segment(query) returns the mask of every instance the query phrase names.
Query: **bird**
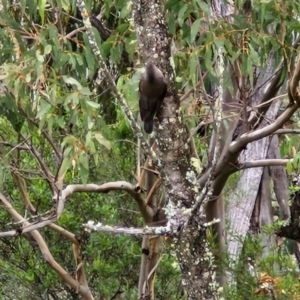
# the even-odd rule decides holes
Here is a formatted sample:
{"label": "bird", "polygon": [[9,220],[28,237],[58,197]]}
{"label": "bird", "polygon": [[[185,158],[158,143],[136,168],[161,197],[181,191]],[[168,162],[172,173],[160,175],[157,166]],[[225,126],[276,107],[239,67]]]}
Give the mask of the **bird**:
{"label": "bird", "polygon": [[144,123],[144,129],[147,134],[151,134],[153,130],[153,119],[156,113],[158,108],[166,95],[167,91],[167,84],[163,74],[152,62],[147,63],[145,72],[142,76],[139,83],[139,105],[141,118]]}

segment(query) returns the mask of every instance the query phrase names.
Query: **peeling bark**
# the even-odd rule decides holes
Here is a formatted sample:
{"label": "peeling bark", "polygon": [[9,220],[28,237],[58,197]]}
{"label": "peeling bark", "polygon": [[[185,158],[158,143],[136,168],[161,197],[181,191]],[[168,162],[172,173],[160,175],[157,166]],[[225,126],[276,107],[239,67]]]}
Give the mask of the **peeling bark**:
{"label": "peeling bark", "polygon": [[[228,252],[233,261],[237,260],[242,249],[243,245],[243,241],[249,228],[250,220],[256,199],[263,172],[263,167],[259,168],[245,170],[241,176],[235,191],[232,195],[229,196],[230,201],[226,213],[226,217],[230,222],[230,226],[228,234]],[[266,137],[266,138],[259,140],[248,145],[246,150],[241,154],[240,159],[243,162],[262,159],[266,158],[270,142],[270,137]],[[274,120],[278,110],[280,103],[278,102],[273,104],[266,117],[269,120]],[[264,127],[266,123],[264,120],[260,127]]]}

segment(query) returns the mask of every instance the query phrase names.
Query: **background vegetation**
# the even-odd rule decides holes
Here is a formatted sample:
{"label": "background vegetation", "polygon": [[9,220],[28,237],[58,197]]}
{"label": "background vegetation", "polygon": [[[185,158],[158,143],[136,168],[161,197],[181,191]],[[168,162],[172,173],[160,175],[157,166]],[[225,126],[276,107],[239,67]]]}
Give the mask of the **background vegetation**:
{"label": "background vegetation", "polygon": [[[91,47],[75,1],[1,1],[0,32],[0,77],[1,83],[0,112],[0,190],[16,211],[31,222],[37,221],[56,206],[53,194],[55,177],[64,174],[64,184],[91,183],[100,184],[123,180],[136,185],[137,161],[137,140],[120,105],[110,93],[104,78],[98,77],[99,65]],[[286,82],[295,63],[296,51],[292,45],[300,30],[299,21],[300,4],[296,1],[253,1],[251,11],[246,10],[247,1],[236,1],[232,23],[222,18],[213,23],[206,22],[211,7],[204,1],[169,1],[164,2],[168,27],[172,41],[172,63],[176,72],[176,84],[182,100],[183,118],[192,130],[202,121],[195,136],[196,148],[203,165],[207,164],[209,143],[214,125],[209,103],[203,97],[203,87],[214,101],[217,96],[214,86],[218,81],[215,65],[218,49],[223,46],[228,64],[238,62],[240,67],[239,76],[248,78],[249,88],[255,85],[254,67],[266,67],[269,51],[274,52],[275,70],[283,57],[286,63],[279,82]],[[60,228],[44,227],[39,231],[57,262],[74,278],[77,270],[70,240],[61,231],[72,233],[80,243],[88,283],[95,299],[137,299],[137,290],[141,251],[141,237],[102,233],[90,233],[82,226],[90,220],[120,227],[140,227],[144,224],[135,203],[126,192],[114,191],[107,193],[76,193],[66,201],[63,213],[56,223]],[[294,254],[299,252],[297,242],[278,240],[265,255],[261,232],[273,236],[275,229],[271,223],[256,229],[254,220],[243,244],[243,253],[232,271],[230,260],[221,261],[227,271],[238,277],[236,288],[227,289],[228,299],[267,299],[271,289],[261,287],[263,282],[271,283],[276,291],[277,299],[290,299],[297,289],[299,264]],[[0,289],[3,299],[80,299],[78,292],[65,284],[45,262],[37,243],[30,234],[0,239]],[[94,29],[102,55],[117,85],[118,90],[123,93],[134,115],[138,120],[138,82],[142,71],[135,66],[137,59],[136,37],[130,1],[89,1],[84,3],[88,10],[98,16],[107,31],[103,33],[100,28]],[[162,246],[163,254],[156,274],[155,299],[183,299],[179,268],[167,238]],[[288,164],[288,171],[294,179],[298,172],[299,140],[296,135],[280,134],[281,157],[296,159]],[[19,228],[20,224],[13,222],[6,208],[0,210],[0,227],[2,232]],[[231,193],[236,193],[240,174],[236,173],[228,180],[224,195],[228,204]],[[298,129],[298,114],[284,127]],[[287,95],[279,107],[282,111],[290,104]],[[228,77],[223,84],[232,91],[232,80]],[[282,211],[274,209],[274,215],[281,219]],[[272,204],[276,203],[276,194],[271,192]],[[199,82],[201,75],[204,79],[201,88]],[[262,272],[267,273],[266,277],[258,278]],[[274,182],[269,178],[267,182],[272,187]],[[245,106],[240,103],[241,116]]]}

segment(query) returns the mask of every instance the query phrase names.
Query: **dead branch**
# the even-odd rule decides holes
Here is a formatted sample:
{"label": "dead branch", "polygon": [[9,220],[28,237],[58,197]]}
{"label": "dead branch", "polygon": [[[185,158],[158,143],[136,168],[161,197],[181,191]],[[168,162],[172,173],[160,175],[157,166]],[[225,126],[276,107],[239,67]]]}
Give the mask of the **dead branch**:
{"label": "dead branch", "polygon": [[91,222],[82,225],[87,229],[95,231],[112,233],[117,234],[141,235],[166,235],[168,236],[173,235],[177,232],[172,231],[169,226],[155,227],[150,227],[146,226],[143,228],[126,228],[104,225],[101,223],[96,223],[96,225],[93,221],[89,221]]}

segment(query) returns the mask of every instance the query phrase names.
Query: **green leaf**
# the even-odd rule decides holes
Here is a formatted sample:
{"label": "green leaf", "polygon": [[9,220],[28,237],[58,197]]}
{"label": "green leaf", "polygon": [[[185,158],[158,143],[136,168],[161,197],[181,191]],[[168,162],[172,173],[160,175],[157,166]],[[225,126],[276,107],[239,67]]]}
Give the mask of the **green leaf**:
{"label": "green leaf", "polygon": [[44,58],[43,55],[40,54],[40,50],[37,50],[36,53],[36,57],[39,62],[43,63],[44,62]]}
{"label": "green leaf", "polygon": [[109,141],[103,137],[104,136],[100,133],[96,132],[95,134],[94,132],[94,137],[98,142],[99,144],[104,146],[108,149],[110,150],[111,149],[111,145]]}
{"label": "green leaf", "polygon": [[45,48],[44,49],[44,53],[45,55],[50,53],[52,50],[52,46],[48,44],[48,46],[47,44]]}
{"label": "green leaf", "polygon": [[31,73],[29,73],[31,72],[27,73],[25,79],[26,83],[30,83],[31,81]]}
{"label": "green leaf", "polygon": [[111,57],[116,63],[120,63],[123,50],[123,45],[121,44],[116,44],[118,45],[114,45],[114,47],[112,47],[110,51],[111,55]]}
{"label": "green leaf", "polygon": [[91,139],[87,145],[88,148],[90,153],[93,155],[96,153],[97,153],[97,151],[94,143]]}
{"label": "green leaf", "polygon": [[52,136],[53,130],[52,130],[54,122],[54,118],[49,118],[47,121],[47,128],[49,132],[50,136],[51,134]]}
{"label": "green leaf", "polygon": [[60,167],[59,172],[59,177],[64,177],[68,170],[72,165],[71,163],[71,159],[69,157],[65,157],[64,156],[63,161]]}
{"label": "green leaf", "polygon": [[60,0],[61,2],[62,7],[65,11],[69,11],[71,3],[69,0]]}
{"label": "green leaf", "polygon": [[197,3],[202,11],[207,15],[211,14],[210,13],[210,6],[204,1],[203,1],[199,0],[201,1],[197,1]]}
{"label": "green leaf", "polygon": [[129,2],[128,1],[126,5],[126,1],[124,6],[123,4],[123,6],[120,13],[120,18],[124,19],[124,18],[128,17],[131,12],[131,6]]}
{"label": "green leaf", "polygon": [[69,56],[65,53],[59,53],[55,58],[56,61],[53,67],[54,69],[58,69],[60,68],[68,62],[69,58]]}
{"label": "green leaf", "polygon": [[49,36],[51,41],[54,45],[56,49],[59,49],[60,48],[60,44],[58,38],[58,32],[57,27],[51,24],[48,24]]}
{"label": "green leaf", "polygon": [[121,34],[122,34],[128,30],[129,26],[130,25],[126,23],[122,23],[124,24],[120,24],[117,28],[117,31]]}
{"label": "green leaf", "polygon": [[25,13],[26,5],[26,0],[22,0],[20,1],[21,7],[21,14],[23,15]]}
{"label": "green leaf", "polygon": [[84,152],[79,156],[79,160],[78,160],[81,166],[84,167],[87,171],[89,167],[88,156],[86,152]]}
{"label": "green leaf", "polygon": [[68,95],[65,99],[65,103],[67,103],[71,102],[72,104],[72,109],[73,109],[79,104],[79,100],[78,93],[74,92],[76,93],[72,93]]}
{"label": "green leaf", "polygon": [[28,1],[26,2],[27,6],[27,10],[28,10],[30,16],[34,18],[36,18],[37,14],[37,5],[36,1]]}
{"label": "green leaf", "polygon": [[100,106],[101,105],[97,103],[92,101],[86,101],[87,104],[92,107],[98,109]]}
{"label": "green leaf", "polygon": [[290,176],[292,174],[294,169],[292,163],[290,162],[288,162],[286,166],[287,171]]}
{"label": "green leaf", "polygon": [[185,20],[184,16],[186,11],[187,11],[188,8],[186,4],[184,4],[181,8],[178,14],[178,22],[180,26],[182,26]]}
{"label": "green leaf", "polygon": [[93,94],[88,87],[82,87],[82,89],[80,91],[81,94],[85,96],[88,96],[93,95]]}
{"label": "green leaf", "polygon": [[216,75],[214,69],[212,67],[212,57],[213,53],[212,51],[212,47],[208,47],[207,46],[206,51],[204,55],[204,62],[205,66],[210,73],[215,76]]}
{"label": "green leaf", "polygon": [[[89,176],[89,169],[84,167],[84,165],[80,163],[79,170],[79,175],[83,184],[86,184],[88,180]],[[82,162],[86,159],[87,159],[87,157],[86,155],[86,158],[83,158],[82,157]],[[88,160],[87,162],[87,167],[88,165]],[[84,163],[85,165],[85,162]]]}
{"label": "green leaf", "polygon": [[90,143],[91,139],[92,136],[91,131],[88,131],[87,135],[86,136],[86,145],[88,145]]}
{"label": "green leaf", "polygon": [[45,12],[46,0],[39,0],[39,5],[38,3],[39,8],[39,12],[42,22],[43,25],[44,23]]}
{"label": "green leaf", "polygon": [[68,157],[72,154],[70,153],[73,152],[73,148],[74,147],[70,146],[66,148],[65,147],[64,153],[64,157]]}
{"label": "green leaf", "polygon": [[117,85],[117,89],[118,91],[122,91],[122,90],[124,83],[124,76],[122,75],[118,78]]}
{"label": "green leaf", "polygon": [[57,125],[61,128],[65,128],[65,124],[66,125],[64,121],[64,118],[58,115],[59,116],[55,116],[54,120],[55,119],[56,126]]}
{"label": "green leaf", "polygon": [[40,101],[39,109],[37,114],[36,117],[37,118],[39,118],[45,115],[51,108],[52,107],[48,102],[44,101]]}
{"label": "green leaf", "polygon": [[62,143],[62,147],[64,147],[66,145],[76,145],[77,143],[77,138],[72,135],[69,135],[65,137]]}
{"label": "green leaf", "polygon": [[108,41],[103,42],[101,45],[101,53],[105,59],[106,58],[109,56],[112,45],[112,42],[107,40]]}
{"label": "green leaf", "polygon": [[169,29],[170,33],[174,36],[176,35],[176,25],[175,18],[174,14],[169,14],[169,19],[168,23],[169,25]]}
{"label": "green leaf", "polygon": [[75,79],[72,77],[70,77],[65,75],[63,76],[62,76],[65,83],[73,85],[75,85],[79,91],[80,90],[82,89],[82,85]]}
{"label": "green leaf", "polygon": [[195,42],[194,41],[199,31],[199,29],[201,21],[199,18],[198,20],[197,20],[192,24],[191,31],[191,42]]}
{"label": "green leaf", "polygon": [[250,52],[249,55],[254,65],[259,66],[260,66],[260,58],[258,54],[251,45],[252,44],[249,44],[249,48]]}
{"label": "green leaf", "polygon": [[19,113],[14,111],[7,108],[2,104],[0,104],[0,115],[5,115],[7,119],[11,124],[13,128],[16,132],[19,132],[23,126],[25,120],[23,118]]}
{"label": "green leaf", "polygon": [[99,156],[97,152],[96,151],[94,152],[90,152],[93,154],[93,158],[95,163],[96,168],[97,167],[99,163]]}

